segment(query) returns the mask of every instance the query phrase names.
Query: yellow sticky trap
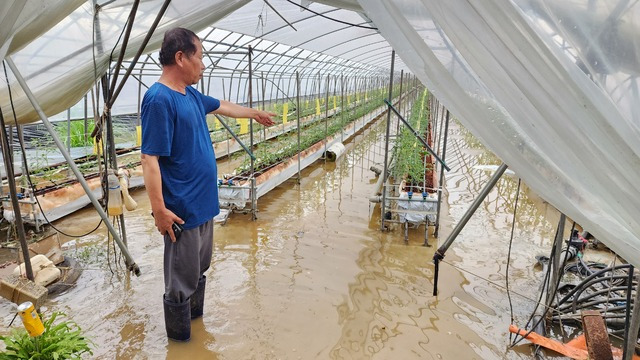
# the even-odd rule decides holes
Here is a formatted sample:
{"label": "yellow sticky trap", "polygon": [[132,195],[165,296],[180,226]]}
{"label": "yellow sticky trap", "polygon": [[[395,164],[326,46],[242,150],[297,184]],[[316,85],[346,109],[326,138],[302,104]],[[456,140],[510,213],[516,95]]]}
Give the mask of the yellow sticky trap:
{"label": "yellow sticky trap", "polygon": [[347,103],[349,106],[350,102],[350,96],[348,93],[347,98]]}
{"label": "yellow sticky trap", "polygon": [[102,154],[102,140],[101,140],[98,142],[97,143],[94,137],[93,140],[93,154],[100,155]]}
{"label": "yellow sticky trap", "polygon": [[337,107],[337,102],[335,94],[333,97],[333,109],[335,110]]}
{"label": "yellow sticky trap", "polygon": [[220,119],[214,118],[214,119],[214,129],[217,130],[221,128],[221,124],[219,120]]}
{"label": "yellow sticky trap", "polygon": [[320,115],[321,113],[320,107],[320,103],[319,99],[316,99],[316,115]]}
{"label": "yellow sticky trap", "polygon": [[287,121],[288,113],[288,103],[284,103],[283,106],[283,111],[282,116],[283,124],[285,124],[289,121]]}
{"label": "yellow sticky trap", "polygon": [[360,93],[356,93],[356,101],[359,102],[360,100]]}
{"label": "yellow sticky trap", "polygon": [[249,132],[249,119],[245,118],[238,118],[237,121],[240,126],[240,134],[245,134]]}
{"label": "yellow sticky trap", "polygon": [[137,126],[136,127],[136,144],[137,146],[141,146],[142,137],[141,126],[139,125]]}
{"label": "yellow sticky trap", "polygon": [[368,94],[369,93],[365,92],[365,101],[368,101]]}
{"label": "yellow sticky trap", "polygon": [[309,100],[306,100],[305,103],[305,108],[308,108],[309,106]]}

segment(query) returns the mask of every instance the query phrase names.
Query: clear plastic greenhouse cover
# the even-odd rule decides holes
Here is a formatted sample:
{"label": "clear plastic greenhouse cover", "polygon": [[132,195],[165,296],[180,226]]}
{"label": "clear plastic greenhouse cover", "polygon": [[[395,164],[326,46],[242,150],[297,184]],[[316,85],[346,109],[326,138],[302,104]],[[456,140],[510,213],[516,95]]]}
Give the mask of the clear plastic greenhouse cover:
{"label": "clear plastic greenhouse cover", "polygon": [[[640,2],[579,0],[394,0],[321,0],[325,4],[363,11],[404,62],[456,117],[546,200],[579,223],[635,266],[640,266],[640,116],[638,77],[640,70]],[[24,2],[12,1],[0,5],[0,50],[12,57],[49,115],[64,110],[87,92],[95,78],[92,54],[92,8],[86,1],[48,31],[49,22],[65,13],[69,7],[51,7],[45,11],[50,18],[42,17],[45,0],[29,0],[19,14],[26,21],[35,19],[37,24],[21,32],[22,21],[10,21],[17,11],[12,5]],[[378,35],[355,28],[350,31],[337,25],[313,26],[315,19],[299,9],[282,10],[285,1],[276,4],[286,16],[311,20],[299,24],[300,32],[289,31],[284,23],[271,29],[255,29],[259,17],[253,12],[234,11],[251,2],[247,0],[181,1],[172,2],[146,51],[157,49],[163,32],[170,27],[180,25],[200,30],[229,14],[221,23],[227,30],[238,31],[295,46],[366,61],[369,55],[382,56],[367,47]],[[96,62],[99,75],[106,70],[109,53],[124,26],[131,1],[114,1],[106,6],[99,14],[100,38],[96,40]],[[130,43],[129,58],[138,46],[162,4],[160,0],[141,1]],[[23,123],[35,120],[35,113],[15,85],[18,116]],[[0,88],[0,102],[6,119],[10,113],[5,85]],[[348,22],[367,23],[360,15],[341,15]],[[78,4],[74,1],[59,0],[61,4]],[[22,43],[17,51],[11,40]],[[302,1],[305,6],[324,6]],[[18,34],[32,34],[19,40]],[[360,39],[352,43],[341,40]]]}
{"label": "clear plastic greenhouse cover", "polygon": [[408,1],[358,0],[359,3],[406,64],[455,116],[520,176],[535,191],[561,211],[575,220],[633,265],[640,266],[640,107],[638,76],[640,70],[640,3],[623,1],[559,0],[516,0],[512,1],[434,0]]}
{"label": "clear plastic greenhouse cover", "polygon": [[[0,40],[11,50],[5,56],[11,57],[47,115],[59,113],[79,101],[91,87],[95,79],[106,71],[111,55],[116,60],[120,50],[115,45],[124,28],[132,5],[132,1],[100,1],[105,4],[98,13],[97,22],[93,21],[93,1],[57,0],[57,7],[44,0],[11,1],[7,10],[4,2],[0,7],[0,18],[4,19],[0,26]],[[164,31],[179,25],[198,30],[207,26],[246,4],[250,0],[214,0],[210,1],[183,0],[171,2],[146,48],[147,53],[159,48]],[[152,24],[164,1],[160,0],[147,0],[140,2],[125,56],[130,59],[137,51]],[[16,113],[20,123],[28,123],[40,119],[9,71],[9,77]],[[13,12],[22,5],[21,16],[26,19],[37,17],[41,24],[28,25],[23,29],[4,20],[11,17],[2,13]],[[13,122],[6,84],[3,73],[0,89],[0,103],[7,123]],[[45,32],[47,23],[53,19],[59,19],[51,29]],[[10,42],[12,38],[21,42],[19,50]],[[33,11],[41,12],[42,16],[32,15]],[[97,36],[93,39],[94,25]],[[33,36],[24,38],[25,32]]]}

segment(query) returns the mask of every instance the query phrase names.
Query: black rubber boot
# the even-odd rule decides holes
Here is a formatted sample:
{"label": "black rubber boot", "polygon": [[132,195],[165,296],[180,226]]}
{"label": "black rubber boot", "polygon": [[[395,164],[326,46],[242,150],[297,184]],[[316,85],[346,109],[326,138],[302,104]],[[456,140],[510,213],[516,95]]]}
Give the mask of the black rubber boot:
{"label": "black rubber boot", "polygon": [[203,315],[204,299],[205,291],[206,277],[207,276],[203,275],[199,280],[197,288],[190,298],[191,314],[191,319],[195,319]]}
{"label": "black rubber boot", "polygon": [[182,303],[174,303],[163,298],[165,323],[167,336],[170,339],[184,342],[190,340],[191,327],[190,318],[190,301],[188,300]]}

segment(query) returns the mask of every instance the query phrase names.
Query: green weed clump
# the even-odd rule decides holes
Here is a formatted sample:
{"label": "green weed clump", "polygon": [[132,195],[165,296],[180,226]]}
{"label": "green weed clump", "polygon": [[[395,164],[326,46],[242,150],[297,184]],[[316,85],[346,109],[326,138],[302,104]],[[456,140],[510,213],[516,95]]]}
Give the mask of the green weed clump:
{"label": "green weed clump", "polygon": [[43,322],[45,332],[40,336],[32,339],[24,329],[13,331],[9,336],[0,336],[0,340],[4,342],[6,348],[5,352],[0,353],[0,360],[30,359],[34,360],[65,359],[80,359],[83,354],[93,355],[90,348],[91,342],[83,336],[80,327],[74,322],[70,320],[62,320],[55,324],[56,318],[67,316],[63,313],[59,312],[54,312],[51,316]]}
{"label": "green weed clump", "polygon": [[[84,120],[75,120],[70,122],[70,139],[71,147],[78,147],[91,146],[93,143],[93,138],[89,135],[92,133],[94,126],[94,121],[89,119],[87,127],[87,132],[85,135],[84,126]],[[58,123],[55,128],[58,135],[66,144],[67,138],[67,122],[63,123]]]}

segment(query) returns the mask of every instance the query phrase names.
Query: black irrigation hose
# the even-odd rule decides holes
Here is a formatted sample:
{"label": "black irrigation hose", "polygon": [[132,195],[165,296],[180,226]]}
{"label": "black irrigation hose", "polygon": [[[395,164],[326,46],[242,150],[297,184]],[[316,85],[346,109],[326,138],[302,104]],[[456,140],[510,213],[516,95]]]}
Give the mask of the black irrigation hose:
{"label": "black irrigation hose", "polygon": [[[564,321],[572,321],[581,322],[581,315],[577,314],[561,314],[557,315],[553,315],[552,318],[553,320],[560,319]],[[625,318],[627,314],[623,313],[612,312],[608,310],[606,314],[600,314],[605,319],[616,319]],[[618,306],[615,308],[620,308],[623,306]],[[620,309],[623,310],[625,309]]]}
{"label": "black irrigation hose", "polygon": [[[625,264],[621,265],[618,265],[614,267],[601,270],[594,273],[586,278],[577,286],[562,298],[557,304],[561,304],[567,301],[572,296],[577,292],[583,287],[588,283],[606,273],[612,271],[628,268],[631,265]],[[594,284],[603,280],[607,280],[609,279],[616,278],[619,276],[614,276],[612,277],[608,277],[601,279],[597,279],[592,283]],[[628,276],[624,276],[625,279]]]}
{"label": "black irrigation hose", "polygon": [[[612,297],[608,299],[593,300],[595,301],[586,302],[582,302],[578,303],[571,307],[572,308],[572,312],[575,313],[579,310],[585,308],[594,307],[598,305],[606,304],[611,303],[625,303],[626,305],[626,297]],[[614,307],[612,308],[616,308],[618,307]],[[609,311],[608,309],[607,312]]]}
{"label": "black irrigation hose", "polygon": [[[607,281],[608,280],[613,280],[618,279],[623,280],[629,277],[626,275],[617,275],[604,278],[597,278],[587,282],[582,285],[582,282],[576,289],[575,293],[573,297],[575,302],[585,290],[594,285],[598,283]],[[608,287],[604,289],[608,293],[610,293],[616,289],[611,287],[615,285],[610,282]]]}
{"label": "black irrigation hose", "polygon": [[572,308],[575,313],[578,303],[582,303],[590,299],[603,294],[609,293],[609,291],[615,291],[626,290],[628,286],[621,286],[619,287],[614,287],[610,289],[606,288],[592,293],[590,293],[586,296],[582,298],[575,296],[571,304],[567,304],[563,306],[556,306],[557,309],[562,312],[567,309]]}
{"label": "black irrigation hose", "polygon": [[[102,218],[99,222],[94,229],[84,234],[78,235],[74,235],[66,233],[57,228],[50,222],[46,216],[36,195],[35,194],[36,192],[29,174],[25,148],[22,137],[18,136],[19,141],[23,159],[25,168],[24,170],[27,176],[27,180],[34,195],[34,198],[45,220],[53,229],[62,234],[69,237],[78,238],[86,236],[94,232],[99,228],[102,223]],[[17,126],[17,118],[12,97],[12,93],[10,87],[8,76],[6,68],[4,61],[3,62],[3,66],[8,88],[9,98],[13,114],[14,120]],[[4,155],[9,156],[9,153]]]}
{"label": "black irrigation hose", "polygon": [[[589,262],[585,263],[582,258],[578,258],[578,262],[566,265],[564,271],[567,272],[573,272],[586,277],[591,275],[595,272],[592,270],[596,269],[600,270],[605,269],[609,266],[603,263],[593,262]],[[582,269],[586,270],[586,273],[582,271]]]}

